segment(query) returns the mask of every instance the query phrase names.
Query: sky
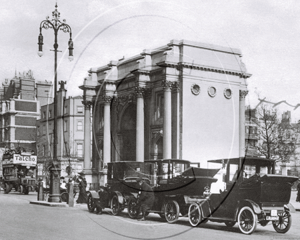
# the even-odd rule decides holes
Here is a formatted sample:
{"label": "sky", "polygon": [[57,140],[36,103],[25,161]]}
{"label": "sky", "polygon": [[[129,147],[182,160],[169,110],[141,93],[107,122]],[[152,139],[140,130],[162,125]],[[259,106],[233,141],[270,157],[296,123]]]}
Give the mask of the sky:
{"label": "sky", "polygon": [[70,97],[84,94],[79,88],[87,74],[90,68],[103,66],[114,60],[130,57],[140,53],[145,49],[151,49],[166,45],[173,39],[181,39],[218,45],[240,49],[248,72],[253,75],[247,80],[249,93],[246,100],[248,105],[254,107],[259,103],[258,98],[265,99],[274,104],[284,100],[289,104],[283,103],[277,106],[284,110],[290,110],[294,121],[300,118],[300,107],[295,109],[296,105],[300,103],[300,65],[300,1],[292,0],[277,1],[273,0],[154,0],[130,0],[126,1],[116,0],[46,0],[42,1],[30,0],[0,0],[0,25],[1,33],[0,44],[1,48],[0,55],[0,81],[13,78],[17,74],[32,70],[35,81],[53,81],[54,73],[54,55],[53,51],[54,33],[52,29],[43,29],[42,33],[44,37],[43,56],[38,57],[38,39],[40,23],[48,16],[52,19],[52,13],[55,9],[56,1],[61,20],[65,19],[72,29],[74,48],[74,59],[71,63],[68,59],[68,46],[69,34],[59,31],[58,38],[59,49],[58,58],[58,81],[62,80],[67,81],[67,93]]}

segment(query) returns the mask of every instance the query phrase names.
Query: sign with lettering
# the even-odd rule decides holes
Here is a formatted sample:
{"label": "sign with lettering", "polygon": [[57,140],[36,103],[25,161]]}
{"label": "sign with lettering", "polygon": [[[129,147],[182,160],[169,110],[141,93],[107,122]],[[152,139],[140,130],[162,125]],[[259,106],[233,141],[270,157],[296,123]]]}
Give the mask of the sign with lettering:
{"label": "sign with lettering", "polygon": [[18,154],[14,154],[13,159],[13,164],[21,164],[36,165],[37,163],[37,156],[33,155],[23,155],[25,156]]}

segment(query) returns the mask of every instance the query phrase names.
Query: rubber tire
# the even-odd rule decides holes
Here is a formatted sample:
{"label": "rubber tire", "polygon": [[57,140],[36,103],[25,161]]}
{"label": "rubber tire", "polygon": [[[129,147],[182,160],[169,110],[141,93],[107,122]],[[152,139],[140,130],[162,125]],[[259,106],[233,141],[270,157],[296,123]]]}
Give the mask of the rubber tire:
{"label": "rubber tire", "polygon": [[[286,211],[284,211],[283,214],[279,215],[279,221],[272,221],[273,228],[274,228],[276,232],[280,233],[284,233],[288,232],[291,226],[292,222],[292,218],[290,213]],[[281,225],[285,226],[285,228],[279,228],[280,224]]]}
{"label": "rubber tire", "polygon": [[[254,232],[257,226],[257,216],[250,207],[246,206],[245,206],[241,208],[238,215],[238,225],[241,232],[248,235]],[[251,218],[250,223],[247,221],[246,223],[244,219],[247,217],[247,218]],[[248,224],[250,227],[250,229],[247,228]]]}
{"label": "rubber tire", "polygon": [[199,204],[195,203],[192,203],[189,207],[188,214],[188,218],[191,226],[196,227],[201,223],[203,217],[202,214]]}
{"label": "rubber tire", "polygon": [[118,196],[116,195],[114,195],[111,200],[111,207],[112,215],[116,216],[120,214],[121,210],[121,204],[119,203]]}
{"label": "rubber tire", "polygon": [[133,197],[130,197],[128,201],[127,209],[129,217],[133,219],[135,219],[139,216],[140,210],[140,209],[137,203],[137,199]]}
{"label": "rubber tire", "polygon": [[93,213],[95,209],[95,203],[94,199],[93,199],[91,194],[89,194],[87,200],[87,206],[90,213]]}
{"label": "rubber tire", "polygon": [[174,223],[178,220],[179,216],[179,205],[176,200],[170,200],[165,203],[164,212],[165,217],[168,223]]}
{"label": "rubber tire", "polygon": [[11,191],[11,185],[7,183],[5,183],[4,186],[4,193],[7,194]]}
{"label": "rubber tire", "polygon": [[69,198],[69,194],[67,192],[63,192],[60,196],[61,202],[65,202],[68,203]]}

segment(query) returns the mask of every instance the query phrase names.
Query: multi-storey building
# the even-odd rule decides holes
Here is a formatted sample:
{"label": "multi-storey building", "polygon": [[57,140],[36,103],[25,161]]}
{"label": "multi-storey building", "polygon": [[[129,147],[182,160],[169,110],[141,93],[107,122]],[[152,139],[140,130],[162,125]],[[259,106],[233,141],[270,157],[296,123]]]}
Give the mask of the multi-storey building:
{"label": "multi-storey building", "polygon": [[5,148],[15,149],[18,147],[25,149],[27,151],[32,151],[36,152],[36,119],[38,119],[40,115],[40,101],[48,101],[45,97],[52,87],[52,83],[46,82],[48,81],[35,83],[32,71],[16,74],[11,80],[5,79],[0,90],[0,158],[2,157],[2,153]]}
{"label": "multi-storey building", "polygon": [[[57,101],[58,105],[57,112],[57,157],[61,167],[61,175],[65,176],[69,174],[68,170],[71,165],[73,174],[83,170],[83,153],[84,131],[84,107],[82,103],[83,98],[79,96],[75,97],[66,97],[66,90],[64,87],[64,83],[60,82],[60,87],[57,93]],[[37,143],[38,169],[38,175],[41,176],[45,174],[47,168],[51,162],[53,155],[53,145],[54,141],[53,137],[54,117],[54,104],[52,103],[41,106],[41,117],[37,122]]]}

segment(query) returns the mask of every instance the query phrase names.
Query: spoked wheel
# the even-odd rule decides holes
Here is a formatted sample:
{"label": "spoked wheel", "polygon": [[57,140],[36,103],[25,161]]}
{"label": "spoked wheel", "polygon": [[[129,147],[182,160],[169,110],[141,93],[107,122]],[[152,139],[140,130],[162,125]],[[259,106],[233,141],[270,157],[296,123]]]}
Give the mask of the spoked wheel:
{"label": "spoked wheel", "polygon": [[19,191],[20,193],[24,193],[24,188],[21,184],[19,187]]}
{"label": "spoked wheel", "polygon": [[257,224],[257,216],[250,207],[246,206],[239,211],[238,218],[238,225],[241,232],[245,234],[250,234],[254,232],[256,228]]}
{"label": "spoked wheel", "polygon": [[226,221],[224,222],[227,227],[233,227],[234,226],[236,222],[234,221]]}
{"label": "spoked wheel", "polygon": [[179,206],[177,202],[178,201],[173,200],[169,200],[165,205],[165,210],[164,214],[166,219],[168,223],[174,223],[178,220],[179,214]]}
{"label": "spoked wheel", "polygon": [[7,194],[11,191],[11,187],[12,188],[10,184],[6,183],[4,185],[4,193]]}
{"label": "spoked wheel", "polygon": [[190,224],[194,227],[198,226],[200,223],[202,219],[202,213],[200,208],[198,204],[196,203],[192,203],[189,208],[188,212],[188,216]]}
{"label": "spoked wheel", "polygon": [[290,228],[292,223],[292,219],[290,213],[286,211],[283,212],[278,214],[279,218],[279,220],[277,221],[273,221],[272,223],[274,228],[276,232],[281,233],[286,233]]}
{"label": "spoked wheel", "polygon": [[60,197],[61,198],[61,202],[65,202],[68,203],[69,198],[69,194],[67,192],[63,192]]}
{"label": "spoked wheel", "polygon": [[90,213],[93,213],[95,209],[95,204],[94,199],[93,199],[91,194],[89,194],[87,200],[87,206]]}
{"label": "spoked wheel", "polygon": [[138,204],[137,203],[137,199],[136,199],[133,197],[131,197],[128,202],[128,204],[127,208],[129,217],[133,219],[137,218],[139,214],[140,213]]}
{"label": "spoked wheel", "polygon": [[111,205],[112,213],[114,216],[118,215],[121,211],[121,207],[119,202],[118,200],[118,196],[116,195],[114,195],[111,201]]}

